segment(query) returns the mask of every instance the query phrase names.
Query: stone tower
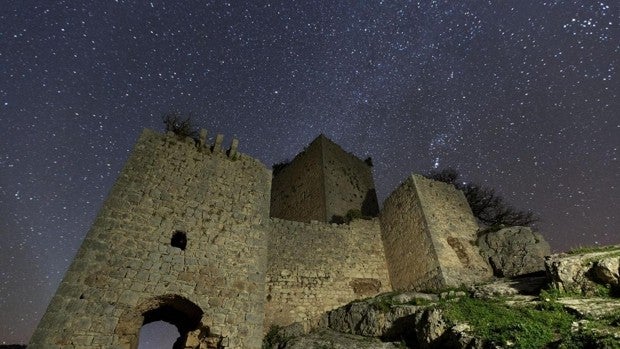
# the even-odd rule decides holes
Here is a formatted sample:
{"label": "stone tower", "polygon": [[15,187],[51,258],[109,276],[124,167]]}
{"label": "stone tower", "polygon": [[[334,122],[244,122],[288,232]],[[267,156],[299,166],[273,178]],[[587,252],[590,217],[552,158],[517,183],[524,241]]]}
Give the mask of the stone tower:
{"label": "stone tower", "polygon": [[137,348],[139,330],[143,324],[163,320],[176,325],[181,335],[175,348],[185,348],[185,342],[202,347],[260,348],[263,334],[267,237],[262,223],[269,218],[269,204],[271,173],[261,163],[236,151],[236,139],[228,152],[221,149],[222,137],[218,136],[214,146],[205,145],[206,132],[202,133],[200,142],[189,139],[181,140],[173,134],[163,135],[145,129],[91,228],[31,340],[28,348]]}
{"label": "stone tower", "polygon": [[419,175],[413,175],[408,178],[385,200],[381,214],[381,231],[391,283],[394,290],[412,290],[438,289],[472,284],[490,279],[493,271],[481,256],[475,243],[477,236],[478,226],[463,193],[452,185],[428,179]]}
{"label": "stone tower", "polygon": [[321,134],[301,153],[296,156],[291,162],[280,169],[275,170],[272,183],[271,216],[283,219],[302,222],[309,222],[313,220],[324,222],[336,221],[340,218],[345,216],[349,210],[359,210],[363,215],[372,217],[377,216],[379,209],[370,164],[345,151],[339,146]]}

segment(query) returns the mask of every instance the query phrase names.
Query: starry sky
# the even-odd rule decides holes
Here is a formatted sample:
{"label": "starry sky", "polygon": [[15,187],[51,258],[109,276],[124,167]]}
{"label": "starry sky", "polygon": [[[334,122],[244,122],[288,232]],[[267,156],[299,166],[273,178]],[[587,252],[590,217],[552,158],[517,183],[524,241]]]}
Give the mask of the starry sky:
{"label": "starry sky", "polygon": [[620,85],[617,71],[620,49],[620,6],[611,0],[417,1],[167,1],[69,1],[3,0],[0,15],[0,327],[0,343],[26,343],[143,128],[163,130],[162,115],[175,110],[192,116],[197,126],[240,140],[240,150],[269,165],[290,159],[321,132],[361,158],[373,156],[375,179],[380,202],[411,172],[423,173],[451,166],[460,171],[463,179],[495,188],[513,205],[539,213],[538,227],[556,252],[580,245],[620,243],[618,147],[620,143]]}

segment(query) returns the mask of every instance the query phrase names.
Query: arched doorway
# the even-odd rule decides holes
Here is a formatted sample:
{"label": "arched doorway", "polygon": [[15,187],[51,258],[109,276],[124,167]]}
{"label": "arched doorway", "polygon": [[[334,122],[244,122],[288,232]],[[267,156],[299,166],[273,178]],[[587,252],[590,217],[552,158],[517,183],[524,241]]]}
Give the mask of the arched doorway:
{"label": "arched doorway", "polygon": [[178,331],[179,336],[174,343],[172,349],[199,348],[201,343],[209,348],[213,347],[217,348],[217,343],[213,346],[215,337],[209,335],[207,327],[202,325],[201,321],[203,312],[198,306],[186,298],[178,295],[165,295],[152,298],[142,303],[133,309],[127,310],[121,317],[115,330],[123,346],[129,349],[137,349],[139,344],[139,334],[142,326],[155,322],[162,321],[174,325]]}
{"label": "arched doorway", "polygon": [[179,338],[180,334],[178,330],[175,326],[164,321],[157,321],[145,324],[141,327],[139,334],[139,342],[138,349],[168,349],[173,348],[174,342]]}

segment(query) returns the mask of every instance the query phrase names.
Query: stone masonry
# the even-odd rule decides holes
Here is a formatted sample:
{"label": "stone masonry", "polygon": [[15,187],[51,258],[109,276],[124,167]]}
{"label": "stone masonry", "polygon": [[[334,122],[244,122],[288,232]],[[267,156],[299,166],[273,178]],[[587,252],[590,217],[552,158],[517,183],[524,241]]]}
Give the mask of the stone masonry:
{"label": "stone masonry", "polygon": [[393,290],[419,290],[452,287],[483,281],[492,278],[492,270],[481,256],[475,244],[478,227],[465,198],[463,193],[450,184],[434,181],[418,175],[412,175],[386,199],[381,215],[382,234]]}
{"label": "stone masonry", "polygon": [[[258,161],[240,154],[234,159],[228,157],[222,149],[210,149],[203,144],[197,148],[193,140],[179,140],[173,135],[164,136],[146,129],[141,136],[134,150],[59,287],[31,340],[29,348],[137,348],[139,331],[144,322],[163,320],[173,323],[182,331],[201,331],[200,336],[208,335],[221,345],[234,348],[260,348],[263,334],[267,233],[263,222],[268,220],[270,172]],[[172,246],[172,238],[176,231],[186,236],[186,245],[183,249]]]}
{"label": "stone masonry", "polygon": [[[463,195],[452,187],[417,176],[410,177],[388,198],[377,219],[378,208],[370,166],[323,136],[319,137],[275,178],[262,163],[237,151],[238,142],[233,140],[230,149],[222,149],[223,136],[218,135],[213,145],[207,144],[204,129],[197,140],[144,130],[30,341],[29,348],[102,348],[137,349],[141,325],[161,320],[174,324],[181,334],[174,348],[260,348],[263,335],[271,325],[287,325],[298,322],[307,327],[316,325],[322,313],[355,300],[391,290],[436,288],[481,282],[492,275],[473,243],[477,226]],[[333,216],[344,215],[351,209],[361,210],[369,219],[357,219],[345,224],[328,223]]]}
{"label": "stone masonry", "polygon": [[378,215],[378,204],[370,165],[346,151],[323,135],[320,135],[301,153],[281,170],[273,176],[271,203],[271,217],[302,222],[309,222],[313,220],[324,222],[331,222],[340,217],[344,217],[349,210],[359,210],[363,215],[373,217]]}
{"label": "stone masonry", "polygon": [[269,236],[268,253],[266,319],[265,324],[267,329],[272,325],[285,325],[298,322],[312,326],[317,323],[321,314],[356,299],[368,297],[391,290],[381,237],[379,222],[377,218],[370,220],[356,220],[348,224],[326,224],[318,222],[304,223],[274,219]]}

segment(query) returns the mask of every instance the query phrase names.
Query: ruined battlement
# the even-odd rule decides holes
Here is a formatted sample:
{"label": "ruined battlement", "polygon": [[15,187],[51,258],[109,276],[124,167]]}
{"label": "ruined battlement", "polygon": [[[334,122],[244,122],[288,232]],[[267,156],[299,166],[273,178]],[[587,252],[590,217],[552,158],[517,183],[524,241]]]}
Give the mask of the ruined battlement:
{"label": "ruined battlement", "polygon": [[[238,151],[239,142],[233,139],[229,147],[224,149],[224,137],[218,134],[212,144],[207,143],[207,132],[202,130],[197,140],[145,130],[140,136],[131,154],[30,341],[29,348],[138,348],[140,326],[160,319],[176,325],[181,335],[177,342],[184,348],[260,348],[263,335],[271,325],[287,325],[297,322],[310,327],[317,324],[322,313],[355,300],[391,290],[437,288],[477,282],[490,276],[490,270],[473,245],[477,226],[462,194],[454,187],[412,175],[389,196],[379,212],[370,164],[359,159],[322,135],[316,139],[286,167],[274,175],[259,161]],[[360,211],[366,217],[338,225],[334,219],[352,210]]]}
{"label": "ruined battlement", "polygon": [[224,154],[232,159],[236,159],[236,157],[241,155],[238,151],[239,142],[237,139],[233,138],[230,145],[227,149],[223,148],[224,140],[224,134],[217,134],[212,144],[208,143],[208,131],[205,129],[200,129],[198,138],[196,139],[189,137],[179,137],[170,130],[166,134],[162,135],[152,130],[145,129],[142,134],[147,134],[151,137],[159,138],[163,137],[172,143],[185,143],[188,145],[193,145],[198,151],[219,154]]}

